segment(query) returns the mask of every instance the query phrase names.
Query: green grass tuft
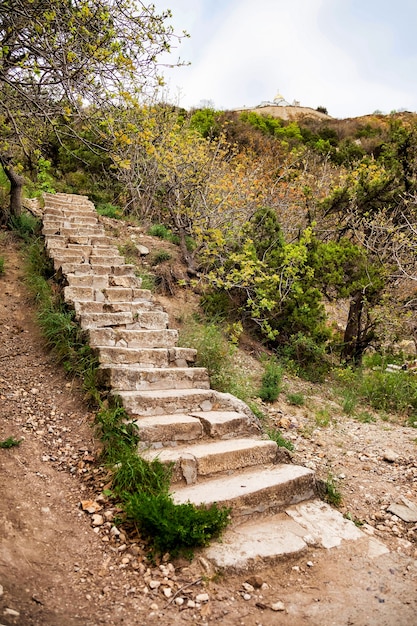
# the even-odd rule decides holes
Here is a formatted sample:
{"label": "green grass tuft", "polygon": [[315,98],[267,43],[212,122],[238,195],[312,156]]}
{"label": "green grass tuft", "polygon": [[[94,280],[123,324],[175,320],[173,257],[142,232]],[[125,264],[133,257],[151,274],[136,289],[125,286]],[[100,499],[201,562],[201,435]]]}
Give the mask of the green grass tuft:
{"label": "green grass tuft", "polygon": [[22,440],[18,440],[13,437],[10,437],[2,441],[0,441],[0,448],[3,449],[8,449],[10,448],[19,446]]}

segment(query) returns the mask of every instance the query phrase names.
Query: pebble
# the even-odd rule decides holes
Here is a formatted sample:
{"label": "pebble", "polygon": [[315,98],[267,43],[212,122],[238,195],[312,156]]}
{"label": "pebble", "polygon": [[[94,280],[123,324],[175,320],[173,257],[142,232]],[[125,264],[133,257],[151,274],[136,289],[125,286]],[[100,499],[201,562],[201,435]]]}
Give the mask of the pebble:
{"label": "pebble", "polygon": [[91,520],[92,525],[96,527],[101,526],[104,524],[104,517],[101,515],[97,514],[93,514]]}
{"label": "pebble", "polygon": [[163,592],[166,598],[170,598],[172,595],[172,589],[169,587],[165,587],[163,590]]}
{"label": "pebble", "polygon": [[245,593],[244,595],[243,593],[243,598],[245,601],[249,601],[251,598],[251,594],[247,593]]}
{"label": "pebble", "polygon": [[156,589],[160,587],[161,583],[160,581],[155,580],[151,580],[149,583],[149,587],[152,589]]}
{"label": "pebble", "polygon": [[276,612],[280,612],[285,611],[285,606],[283,602],[279,601],[271,605],[271,609]]}
{"label": "pebble", "polygon": [[6,608],[4,611],[4,615],[8,615],[12,617],[19,617],[20,615],[20,613],[16,610],[10,608]]}
{"label": "pebble", "polygon": [[209,594],[207,593],[201,593],[196,596],[196,602],[202,603],[200,602],[205,602],[209,601]]}
{"label": "pebble", "polygon": [[182,606],[184,603],[184,598],[180,597],[178,597],[175,599],[175,603],[179,606]]}

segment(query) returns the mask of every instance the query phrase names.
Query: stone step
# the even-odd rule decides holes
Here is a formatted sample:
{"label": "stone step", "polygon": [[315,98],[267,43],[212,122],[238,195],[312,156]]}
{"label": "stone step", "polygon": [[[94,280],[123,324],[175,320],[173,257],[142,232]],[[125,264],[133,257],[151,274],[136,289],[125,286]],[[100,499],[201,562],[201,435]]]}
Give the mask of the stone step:
{"label": "stone step", "polygon": [[158,348],[162,347],[171,348],[175,346],[178,339],[178,331],[173,329],[149,330],[131,330],[106,328],[89,331],[89,342],[92,347],[107,347],[144,348]]}
{"label": "stone step", "polygon": [[134,269],[133,265],[126,264],[114,266],[110,265],[95,265],[93,266],[89,263],[80,264],[74,263],[62,263],[61,268],[64,275],[70,274],[81,275],[111,276],[117,279],[119,278],[130,277],[135,278]]}
{"label": "stone step", "polygon": [[198,388],[209,388],[210,385],[206,368],[182,367],[139,367],[135,365],[123,366],[113,366],[101,365],[98,371],[99,383],[104,386],[118,390],[170,389]]}
{"label": "stone step", "polygon": [[203,427],[204,433],[206,437],[221,439],[229,439],[237,436],[255,434],[259,434],[260,430],[253,420],[250,419],[249,416],[237,411],[210,411],[206,412],[194,412],[190,413],[191,416],[199,419]]}
{"label": "stone step", "polygon": [[86,313],[117,312],[131,312],[134,320],[136,314],[144,311],[157,310],[161,310],[160,305],[156,305],[151,301],[144,299],[143,300],[134,302],[115,302],[111,303],[103,301],[92,300],[86,301],[78,301],[74,300],[74,307],[77,314],[82,315]]}
{"label": "stone step", "polygon": [[91,328],[98,328],[110,326],[116,326],[130,324],[133,322],[133,314],[130,312],[108,313],[85,313],[79,316],[78,317],[80,325],[83,330],[87,330]]}
{"label": "stone step", "polygon": [[89,260],[90,263],[93,268],[97,265],[100,266],[104,265],[117,266],[121,266],[125,265],[125,261],[124,257],[120,255],[115,252],[114,254],[105,252],[102,254],[90,255]]}
{"label": "stone step", "polygon": [[44,216],[43,222],[46,228],[58,228],[62,227],[67,228],[72,228],[76,225],[78,227],[93,227],[98,224],[97,216],[90,214],[77,214],[62,216],[53,216],[48,214]]}
{"label": "stone step", "polygon": [[[256,519],[232,525],[223,533],[220,541],[213,542],[203,553],[204,557],[213,564],[216,569],[226,573],[239,573],[266,567],[287,559],[305,554],[312,548],[322,548],[329,549],[338,547],[344,541],[361,541],[367,544],[368,540],[363,532],[358,529],[352,521],[345,519],[341,513],[319,499],[314,499],[290,506],[282,512],[260,519]],[[368,546],[363,546],[365,551]]]}
{"label": "stone step", "polygon": [[174,415],[164,415],[145,417],[141,417],[133,422],[137,428],[139,433],[140,441],[148,445],[156,444],[160,447],[164,445],[174,445],[178,442],[201,440],[203,436],[203,427],[200,420],[185,414],[176,414]]}
{"label": "stone step", "polygon": [[135,321],[130,324],[125,325],[127,330],[158,330],[167,328],[169,319],[167,313],[161,310],[153,310],[149,311],[137,312],[134,317]]}
{"label": "stone step", "polygon": [[314,472],[307,468],[290,464],[280,464],[252,468],[240,471],[228,476],[224,475],[182,487],[174,485],[172,494],[174,502],[178,504],[190,502],[197,506],[209,506],[214,503],[232,508],[232,518],[247,518],[251,516],[268,514],[281,512],[287,507],[315,497],[316,491]]}
{"label": "stone step", "polygon": [[[171,465],[173,470],[172,479],[173,484],[185,480],[187,485],[196,484],[198,477],[206,477],[254,466],[266,466],[275,462],[277,453],[277,446],[275,442],[258,438],[241,438],[192,444],[170,448],[144,450],[141,454],[147,460],[159,459],[163,464]],[[225,480],[231,477],[224,476]]]}
{"label": "stone step", "polygon": [[110,287],[106,287],[103,291],[103,293],[107,302],[141,302],[144,300],[152,301],[153,297],[152,292],[147,289],[117,286]]}
{"label": "stone step", "polygon": [[112,393],[113,397],[120,399],[125,409],[133,415],[139,415],[144,416],[179,413],[189,413],[200,412],[230,410],[237,410],[237,407],[243,406],[243,403],[229,394],[221,393],[211,389],[177,389],[175,390],[141,391],[120,391]]}
{"label": "stone step", "polygon": [[95,274],[67,274],[66,279],[70,288],[91,288],[94,290],[98,290],[103,289],[109,286],[109,277],[105,275],[96,276]]}
{"label": "stone step", "polygon": [[147,368],[152,367],[156,368],[177,367],[186,368],[188,364],[194,362],[196,355],[196,350],[188,348],[181,348],[177,347],[169,348],[134,348],[108,347],[103,346],[95,349],[99,356],[100,363],[103,365],[134,365]]}

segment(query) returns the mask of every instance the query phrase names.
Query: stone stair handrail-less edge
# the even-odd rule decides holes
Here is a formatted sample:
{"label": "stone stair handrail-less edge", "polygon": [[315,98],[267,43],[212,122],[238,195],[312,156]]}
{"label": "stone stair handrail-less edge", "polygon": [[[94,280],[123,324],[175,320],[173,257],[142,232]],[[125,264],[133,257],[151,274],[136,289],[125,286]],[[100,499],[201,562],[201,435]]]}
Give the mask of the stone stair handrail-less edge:
{"label": "stone stair handrail-less edge", "polygon": [[168,327],[168,315],[154,300],[150,291],[141,288],[141,279],[135,276],[134,266],[127,264],[103,229],[94,206],[87,197],[69,194],[44,194],[43,229],[46,248],[56,271],[60,271],[65,279],[64,298],[75,309],[77,322],[87,332],[90,344],[98,355],[100,379],[120,401],[139,431],[141,441],[138,452],[150,460],[158,456],[161,461],[173,464],[172,494],[175,503],[191,502],[197,505],[209,505],[214,502],[231,507],[232,523],[218,542],[214,542],[202,553],[217,569],[237,571],[254,569],[281,559],[307,552],[310,546],[331,548],[348,539],[361,539],[365,536],[348,520],[317,497],[314,472],[308,468],[280,462],[281,457],[276,443],[264,437],[255,417],[247,406],[232,395],[211,390],[206,368],[194,367],[196,350],[177,347],[178,332]]}

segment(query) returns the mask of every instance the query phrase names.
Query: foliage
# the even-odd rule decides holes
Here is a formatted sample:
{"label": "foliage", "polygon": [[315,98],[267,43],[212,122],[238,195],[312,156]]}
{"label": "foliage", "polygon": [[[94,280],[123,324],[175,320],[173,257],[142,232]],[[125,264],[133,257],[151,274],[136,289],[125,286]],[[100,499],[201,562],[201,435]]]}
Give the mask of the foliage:
{"label": "foliage", "polygon": [[156,496],[152,496],[144,492],[136,492],[130,497],[125,506],[127,521],[137,525],[142,533],[151,541],[155,550],[159,553],[164,554],[168,552],[173,556],[180,554],[191,557],[193,552],[193,548],[208,545],[211,539],[218,537],[229,522],[229,508],[218,508],[216,504],[207,509],[203,508],[197,509],[190,503],[175,505],[168,495],[161,493]]}
{"label": "foliage", "polygon": [[11,436],[12,437],[9,437],[4,440],[0,441],[0,449],[8,449],[14,447],[19,446],[22,440],[18,440]]}
{"label": "foliage", "polygon": [[123,214],[121,209],[117,206],[113,205],[110,203],[100,203],[96,205],[96,209],[98,214],[109,218],[116,219],[120,219]]}
{"label": "foliage", "polygon": [[303,406],[305,403],[305,398],[303,393],[301,392],[294,392],[292,393],[288,393],[286,397],[287,402],[291,405],[296,406]]}
{"label": "foliage", "polygon": [[323,482],[323,499],[330,504],[336,507],[340,506],[342,502],[342,495],[339,489],[335,480],[334,476],[329,472],[327,480]]}
{"label": "foliage", "polygon": [[83,381],[83,386],[88,398],[94,402],[98,402],[97,375],[98,361],[85,339],[83,332],[75,320],[75,312],[67,310],[59,294],[54,291],[48,279],[53,273],[50,263],[39,240],[33,239],[25,250],[26,272],[26,281],[38,306],[37,319],[47,344],[68,374],[80,377]]}
{"label": "foliage", "polygon": [[137,430],[122,407],[116,406],[110,409],[101,409],[97,416],[98,432],[104,444],[102,458],[112,470],[111,495],[115,500],[120,502],[125,513],[125,523],[132,525],[146,538],[154,551],[165,554],[168,550],[173,557],[179,554],[191,557],[193,548],[207,545],[213,537],[217,537],[229,522],[229,510],[212,505],[209,509],[197,508],[191,504],[175,505],[169,492],[171,473],[171,468],[161,463],[157,458],[149,462],[140,456],[137,449],[138,439]]}
{"label": "foliage", "polygon": [[183,329],[181,329],[179,338],[178,345],[183,346],[191,347],[197,350],[197,355],[195,365],[199,367],[206,367],[210,380],[211,387],[222,392],[233,392],[238,385],[239,375],[233,361],[233,355],[235,351],[235,347],[228,341],[219,324],[213,321],[207,322],[197,317],[186,319]]}
{"label": "foliage", "polygon": [[[32,168],[50,137],[77,138],[82,128],[84,144],[97,153],[108,148],[103,128],[112,104],[117,106],[132,102],[146,88],[151,91],[162,82],[158,72],[158,57],[168,50],[174,36],[172,26],[165,26],[170,13],[157,14],[154,5],[137,4],[130,0],[51,0],[47,3],[31,2],[24,0],[5,0],[0,7],[0,81],[3,86],[0,95],[0,162],[11,184],[11,214],[18,215],[20,211],[20,191],[24,181],[22,173],[24,167]],[[49,180],[41,175],[40,186],[49,186]],[[89,139],[85,132],[86,127],[90,133]],[[84,107],[83,102],[91,103]]]}
{"label": "foliage", "polygon": [[284,447],[290,451],[294,451],[294,446],[292,442],[285,438],[279,430],[275,428],[266,428],[266,432],[270,439],[274,441],[279,447]]}
{"label": "foliage", "polygon": [[15,232],[20,236],[22,240],[28,242],[32,241],[34,236],[40,235],[41,226],[41,222],[31,214],[23,211],[20,215],[16,216],[11,216],[9,221],[11,229]]}
{"label": "foliage", "polygon": [[417,415],[417,382],[411,373],[403,372],[389,372],[376,370],[378,371],[364,371],[359,381],[359,393],[373,408],[380,411],[395,412],[401,413],[411,417]]}
{"label": "foliage", "polygon": [[4,257],[0,256],[0,277],[5,271],[5,261]]}
{"label": "foliage", "polygon": [[278,397],[282,390],[282,382],[284,371],[282,365],[273,358],[271,358],[266,363],[264,367],[264,372],[261,381],[261,386],[258,393],[259,397],[264,401],[269,402],[274,402]]}
{"label": "foliage", "polygon": [[166,250],[162,249],[158,249],[160,250],[155,250],[152,255],[150,261],[151,266],[155,266],[161,263],[168,261],[172,258],[170,252]]}

